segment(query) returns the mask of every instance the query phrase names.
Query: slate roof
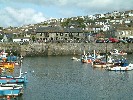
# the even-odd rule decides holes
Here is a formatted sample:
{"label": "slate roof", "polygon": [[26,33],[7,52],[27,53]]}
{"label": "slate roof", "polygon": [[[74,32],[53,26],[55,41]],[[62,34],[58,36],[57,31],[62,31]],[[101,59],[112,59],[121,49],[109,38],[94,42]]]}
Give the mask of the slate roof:
{"label": "slate roof", "polygon": [[65,33],[69,32],[73,32],[74,33],[78,32],[82,32],[84,31],[80,28],[69,28],[55,27],[39,27],[36,29],[36,33],[43,32],[50,32],[48,33],[53,32],[67,32]]}

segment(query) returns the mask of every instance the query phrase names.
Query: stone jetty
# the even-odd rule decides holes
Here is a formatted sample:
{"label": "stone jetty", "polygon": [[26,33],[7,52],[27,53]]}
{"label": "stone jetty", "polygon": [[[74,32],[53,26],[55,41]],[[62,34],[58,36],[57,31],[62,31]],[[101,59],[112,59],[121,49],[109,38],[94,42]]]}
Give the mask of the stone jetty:
{"label": "stone jetty", "polygon": [[81,55],[85,49],[86,52],[93,52],[93,50],[95,50],[101,53],[105,53],[107,49],[107,53],[108,52],[111,50],[116,49],[126,51],[128,53],[133,53],[133,44],[131,43],[96,43],[92,42],[94,43],[34,43],[30,44],[22,45],[11,43],[0,43],[0,49],[2,50],[6,50],[11,52],[15,52],[13,53],[25,56],[45,56],[62,55]]}

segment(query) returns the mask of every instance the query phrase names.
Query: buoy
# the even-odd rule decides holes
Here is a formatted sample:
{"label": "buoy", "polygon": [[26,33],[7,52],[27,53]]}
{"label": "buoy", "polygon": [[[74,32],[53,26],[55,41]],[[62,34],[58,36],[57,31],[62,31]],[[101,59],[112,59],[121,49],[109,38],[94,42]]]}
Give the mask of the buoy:
{"label": "buoy", "polygon": [[7,100],[10,100],[10,96],[7,96]]}
{"label": "buoy", "polygon": [[129,68],[124,69],[127,71],[128,69]]}

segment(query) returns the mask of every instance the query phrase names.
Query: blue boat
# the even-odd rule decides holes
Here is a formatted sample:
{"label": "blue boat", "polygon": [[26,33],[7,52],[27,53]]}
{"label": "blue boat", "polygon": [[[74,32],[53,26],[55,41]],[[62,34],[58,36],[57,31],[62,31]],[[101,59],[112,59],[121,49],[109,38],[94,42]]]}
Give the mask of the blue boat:
{"label": "blue boat", "polygon": [[21,66],[20,68],[20,75],[18,77],[8,76],[0,76],[0,83],[24,83],[28,82],[27,77],[27,72],[26,72],[23,74],[21,70]]}
{"label": "blue boat", "polygon": [[26,75],[24,76],[17,77],[9,76],[1,76],[0,79],[0,83],[24,83],[28,82]]}
{"label": "blue boat", "polygon": [[17,56],[8,56],[7,59],[7,61],[13,61],[11,62],[16,61],[17,61]]}
{"label": "blue boat", "polygon": [[4,85],[0,85],[0,96],[18,96],[23,94],[23,86],[21,85],[22,86],[15,84],[17,85],[12,84],[14,85],[6,84]]}

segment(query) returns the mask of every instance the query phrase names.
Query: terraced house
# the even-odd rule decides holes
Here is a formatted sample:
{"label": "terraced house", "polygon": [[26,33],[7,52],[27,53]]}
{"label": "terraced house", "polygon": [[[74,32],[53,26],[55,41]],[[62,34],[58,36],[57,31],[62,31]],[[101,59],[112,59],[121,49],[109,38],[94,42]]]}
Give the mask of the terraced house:
{"label": "terraced house", "polygon": [[53,41],[64,42],[68,42],[72,40],[79,41],[83,40],[84,38],[84,34],[82,29],[80,28],[64,28],[60,27],[56,26],[58,27],[38,27],[36,30],[36,39],[39,40],[48,42],[51,41],[55,42]]}

